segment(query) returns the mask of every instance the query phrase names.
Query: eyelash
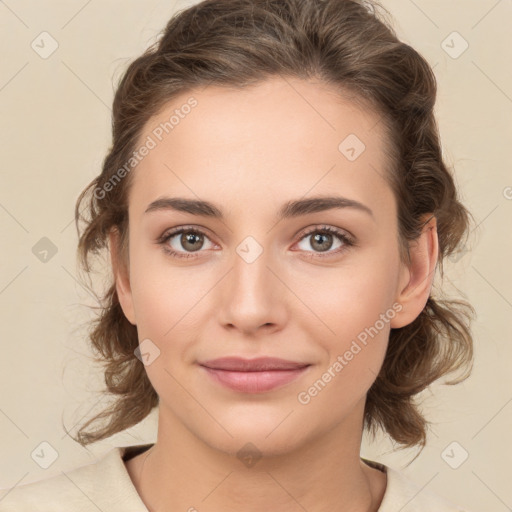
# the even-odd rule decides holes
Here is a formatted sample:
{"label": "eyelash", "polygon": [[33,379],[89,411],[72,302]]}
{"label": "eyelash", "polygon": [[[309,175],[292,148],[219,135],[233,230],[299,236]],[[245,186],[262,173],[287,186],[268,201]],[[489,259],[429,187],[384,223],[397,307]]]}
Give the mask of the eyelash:
{"label": "eyelash", "polygon": [[[321,258],[330,257],[334,255],[338,255],[345,251],[349,248],[356,245],[354,241],[341,231],[330,226],[322,226],[321,228],[315,227],[304,233],[299,240],[299,242],[305,238],[313,234],[318,233],[322,234],[326,233],[335,235],[344,245],[340,248],[334,251],[328,251],[325,253],[318,252],[318,253],[309,251],[312,257],[317,257]],[[157,244],[161,245],[164,252],[175,258],[182,259],[197,258],[196,254],[188,253],[183,254],[173,250],[167,244],[168,241],[175,236],[180,234],[187,233],[202,235],[208,238],[206,233],[196,228],[192,228],[182,227],[170,232],[165,233],[157,240]]]}

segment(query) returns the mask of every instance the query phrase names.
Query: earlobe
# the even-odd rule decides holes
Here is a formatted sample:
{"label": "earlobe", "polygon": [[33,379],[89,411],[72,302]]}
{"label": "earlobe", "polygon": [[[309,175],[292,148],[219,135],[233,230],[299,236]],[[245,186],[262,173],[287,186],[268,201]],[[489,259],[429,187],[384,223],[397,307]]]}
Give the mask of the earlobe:
{"label": "earlobe", "polygon": [[422,217],[425,224],[420,236],[410,244],[410,262],[408,266],[402,265],[398,285],[396,301],[402,305],[400,313],[395,316],[391,322],[391,328],[400,328],[413,322],[420,314],[428,300],[434,279],[438,256],[438,239],[436,218],[432,214]]}
{"label": "earlobe", "polygon": [[122,309],[126,317],[131,324],[136,325],[131,288],[130,284],[129,273],[126,263],[123,259],[121,253],[120,234],[116,227],[109,232],[109,245],[111,260],[113,274],[115,281],[117,295]]}

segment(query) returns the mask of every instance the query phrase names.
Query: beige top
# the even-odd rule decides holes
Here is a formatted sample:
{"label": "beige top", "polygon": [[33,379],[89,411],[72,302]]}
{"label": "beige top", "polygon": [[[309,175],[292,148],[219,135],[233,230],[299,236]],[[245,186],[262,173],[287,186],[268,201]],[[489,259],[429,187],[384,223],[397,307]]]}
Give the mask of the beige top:
{"label": "beige top", "polygon": [[[152,444],[113,448],[95,462],[80,466],[60,474],[9,489],[0,489],[0,512],[148,512],[131,480],[123,461],[131,458],[150,448]],[[402,473],[386,465],[362,458],[364,462],[370,466],[387,473],[387,487],[378,512],[470,512],[441,497],[423,489]]]}

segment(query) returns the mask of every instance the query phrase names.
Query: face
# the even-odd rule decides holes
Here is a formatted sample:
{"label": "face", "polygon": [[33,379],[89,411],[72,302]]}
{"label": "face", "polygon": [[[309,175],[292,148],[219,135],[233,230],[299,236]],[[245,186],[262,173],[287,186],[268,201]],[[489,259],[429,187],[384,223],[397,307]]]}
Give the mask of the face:
{"label": "face", "polygon": [[[273,79],[253,87],[240,90],[212,87],[191,91],[175,99],[146,125],[140,144],[152,140],[155,144],[134,171],[129,200],[129,261],[127,275],[118,274],[118,292],[125,315],[138,328],[139,338],[149,349],[151,363],[145,369],[160,399],[160,420],[174,430],[182,428],[214,447],[231,453],[249,441],[268,453],[281,453],[299,446],[361,415],[361,406],[384,361],[390,329],[408,323],[399,300],[411,274],[399,261],[396,201],[385,178],[384,136],[378,115],[364,110],[319,82]],[[235,390],[220,383],[199,363],[227,356],[247,358],[274,357],[310,365],[294,378],[270,390],[251,392]],[[204,201],[210,205],[191,208],[185,201]],[[162,128],[178,108],[173,127]],[[332,203],[311,201],[323,197],[334,198]]]}

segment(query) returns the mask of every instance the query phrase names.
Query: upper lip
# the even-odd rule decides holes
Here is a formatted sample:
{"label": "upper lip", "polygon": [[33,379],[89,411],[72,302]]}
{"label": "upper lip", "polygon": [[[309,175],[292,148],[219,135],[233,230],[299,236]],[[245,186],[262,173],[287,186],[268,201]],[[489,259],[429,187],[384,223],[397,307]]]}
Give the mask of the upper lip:
{"label": "upper lip", "polygon": [[309,364],[271,357],[263,357],[252,359],[246,359],[238,357],[225,357],[211,360],[200,363],[200,365],[213,369],[217,369],[231,371],[259,371],[282,370],[290,370],[297,369],[309,366]]}

